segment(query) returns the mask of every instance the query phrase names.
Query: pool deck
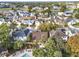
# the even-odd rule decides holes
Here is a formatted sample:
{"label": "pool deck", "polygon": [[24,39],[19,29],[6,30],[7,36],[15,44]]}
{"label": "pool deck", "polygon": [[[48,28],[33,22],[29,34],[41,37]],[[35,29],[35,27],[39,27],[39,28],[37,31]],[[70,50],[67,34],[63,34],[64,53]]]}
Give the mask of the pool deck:
{"label": "pool deck", "polygon": [[21,51],[18,51],[15,53],[9,56],[10,57],[21,57],[26,53],[30,56],[28,57],[33,57],[32,53],[32,49],[26,49],[28,50],[25,49]]}

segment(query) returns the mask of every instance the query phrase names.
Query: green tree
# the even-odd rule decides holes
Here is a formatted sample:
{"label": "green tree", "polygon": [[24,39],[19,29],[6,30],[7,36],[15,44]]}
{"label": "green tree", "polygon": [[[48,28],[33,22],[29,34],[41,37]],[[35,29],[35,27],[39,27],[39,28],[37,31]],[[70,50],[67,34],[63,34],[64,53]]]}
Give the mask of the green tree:
{"label": "green tree", "polygon": [[39,49],[34,49],[33,52],[33,56],[38,57],[44,57],[45,56],[45,52],[43,48],[37,48]]}
{"label": "green tree", "polygon": [[10,42],[9,35],[10,30],[9,27],[6,25],[8,24],[3,24],[1,25],[0,26],[0,41],[3,46],[3,47],[8,48],[10,44],[10,43],[9,40]]}
{"label": "green tree", "polygon": [[55,40],[54,42],[55,38],[48,38],[48,40],[45,44],[45,47],[48,48],[55,48],[56,47]]}
{"label": "green tree", "polygon": [[63,12],[66,10],[67,10],[66,5],[65,3],[61,3],[60,5],[61,7],[60,11]]}
{"label": "green tree", "polygon": [[59,26],[55,24],[55,25],[51,23],[44,23],[40,25],[39,28],[41,31],[49,31],[53,29],[55,30],[55,29],[59,27]]}
{"label": "green tree", "polygon": [[32,6],[29,6],[28,9],[29,12],[33,11],[32,10]]}
{"label": "green tree", "polygon": [[62,57],[62,52],[60,51],[55,51],[54,53],[54,57]]}
{"label": "green tree", "polygon": [[78,56],[79,50],[79,45],[78,47],[79,43],[79,35],[75,35],[75,36],[69,38],[67,42],[68,46],[69,45],[72,57],[73,56]]}
{"label": "green tree", "polygon": [[23,42],[19,40],[18,40],[14,42],[13,48],[15,49],[19,49],[23,47]]}
{"label": "green tree", "polygon": [[48,48],[46,51],[46,56],[49,57],[53,57],[54,51],[54,49],[52,48]]}
{"label": "green tree", "polygon": [[75,18],[79,19],[79,13],[76,13],[75,16]]}

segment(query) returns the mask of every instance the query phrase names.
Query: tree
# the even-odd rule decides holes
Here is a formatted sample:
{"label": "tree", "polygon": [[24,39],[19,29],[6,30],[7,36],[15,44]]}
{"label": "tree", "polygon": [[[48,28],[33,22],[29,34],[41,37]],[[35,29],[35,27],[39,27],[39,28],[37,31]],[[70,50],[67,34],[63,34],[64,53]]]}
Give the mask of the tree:
{"label": "tree", "polygon": [[46,57],[53,57],[53,55],[55,50],[52,48],[48,48],[46,51]]}
{"label": "tree", "polygon": [[55,51],[54,53],[54,57],[62,57],[62,52],[60,51]]}
{"label": "tree", "polygon": [[33,56],[38,57],[44,57],[45,56],[45,52],[43,48],[37,48],[39,49],[34,49],[33,52]]}
{"label": "tree", "polygon": [[0,41],[3,47],[8,48],[10,45],[9,33],[10,31],[9,26],[8,28],[7,24],[3,24],[1,25],[0,26]]}
{"label": "tree", "polygon": [[76,13],[75,16],[75,18],[79,19],[79,13]]}
{"label": "tree", "polygon": [[41,11],[43,14],[48,13],[48,18],[51,14],[51,7],[48,7],[48,9]]}
{"label": "tree", "polygon": [[19,40],[18,40],[14,42],[13,48],[15,49],[19,49],[23,47],[23,42]]}
{"label": "tree", "polygon": [[44,48],[40,48],[34,49],[33,54],[34,56],[41,57],[39,56],[45,57],[43,56],[48,57],[62,57],[63,55],[61,50],[57,48],[56,44],[58,43],[55,41],[57,39],[53,38],[49,38],[47,42],[45,43],[45,47]]}
{"label": "tree", "polygon": [[39,28],[41,31],[49,31],[53,29],[54,29],[54,30],[60,26],[56,25],[55,25],[51,23],[44,23],[40,25]]}
{"label": "tree", "polygon": [[28,9],[29,12],[33,11],[32,10],[32,6],[29,6]]}
{"label": "tree", "polygon": [[75,35],[75,36],[69,38],[67,42],[68,46],[69,45],[71,52],[71,54],[77,54],[75,55],[76,57],[78,52],[79,54],[79,45],[78,47],[79,43],[79,35]]}
{"label": "tree", "polygon": [[66,6],[66,4],[65,3],[61,3],[60,7],[61,5],[60,11],[63,12],[67,9]]}
{"label": "tree", "polygon": [[56,39],[54,38],[48,38],[48,40],[45,44],[45,47],[48,48],[56,48],[56,45],[54,40]]}

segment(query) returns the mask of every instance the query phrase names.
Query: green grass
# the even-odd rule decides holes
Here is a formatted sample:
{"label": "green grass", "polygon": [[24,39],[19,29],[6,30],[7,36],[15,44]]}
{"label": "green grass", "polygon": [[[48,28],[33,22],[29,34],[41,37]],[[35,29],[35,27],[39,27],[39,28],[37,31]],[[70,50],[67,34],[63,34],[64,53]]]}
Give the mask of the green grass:
{"label": "green grass", "polygon": [[29,9],[25,8],[18,8],[21,10],[27,11]]}
{"label": "green grass", "polygon": [[1,11],[6,10],[12,10],[12,8],[0,8],[0,10],[3,10]]}

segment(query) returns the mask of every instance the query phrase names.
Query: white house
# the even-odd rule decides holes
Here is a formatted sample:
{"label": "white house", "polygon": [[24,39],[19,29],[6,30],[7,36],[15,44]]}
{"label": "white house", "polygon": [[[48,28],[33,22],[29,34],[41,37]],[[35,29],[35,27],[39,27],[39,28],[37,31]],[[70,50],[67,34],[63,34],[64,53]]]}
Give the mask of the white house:
{"label": "white house", "polygon": [[70,11],[65,11],[63,15],[66,16],[71,16],[73,12],[72,10]]}
{"label": "white house", "polygon": [[60,16],[63,15],[63,12],[58,12],[59,17]]}
{"label": "white house", "polygon": [[2,18],[0,18],[0,25],[3,23],[5,23],[5,20]]}
{"label": "white house", "polygon": [[70,2],[68,3],[66,3],[66,8],[73,9],[77,8],[76,7],[76,5],[74,3]]}

